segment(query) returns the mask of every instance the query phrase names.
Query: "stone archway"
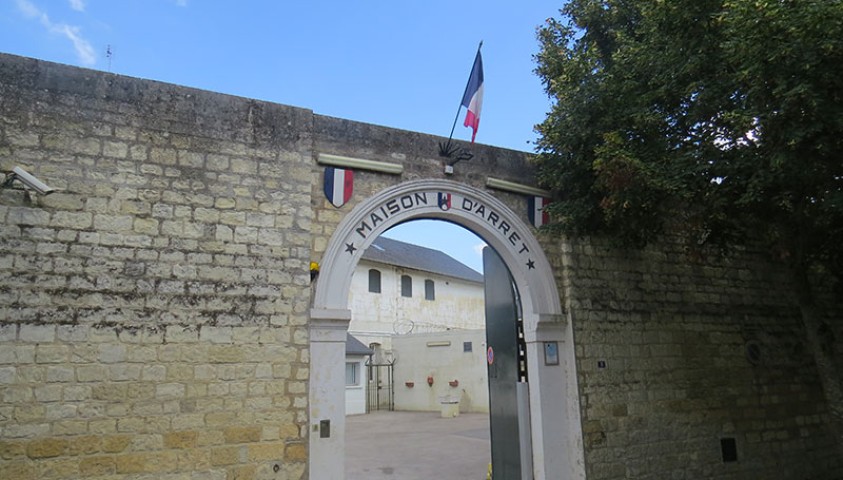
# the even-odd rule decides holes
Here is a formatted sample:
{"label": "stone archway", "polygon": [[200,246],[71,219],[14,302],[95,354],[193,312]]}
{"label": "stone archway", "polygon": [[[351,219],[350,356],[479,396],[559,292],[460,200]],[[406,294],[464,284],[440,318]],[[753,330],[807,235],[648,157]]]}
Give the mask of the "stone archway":
{"label": "stone archway", "polygon": [[[521,295],[530,377],[529,389],[534,478],[584,478],[583,448],[571,325],[564,315],[551,267],[538,242],[524,222],[503,203],[490,194],[467,185],[445,180],[419,180],[403,183],[384,190],[360,203],[342,220],[331,238],[322,261],[320,278],[316,286],[310,324],[311,365],[310,374],[310,474],[313,479],[344,478],[344,358],[346,333],[351,316],[347,303],[351,278],[362,253],[379,235],[394,225],[414,219],[428,218],[448,220],[471,230],[497,251],[508,267]],[[556,342],[559,347],[559,365],[546,365],[544,355],[545,342]]]}

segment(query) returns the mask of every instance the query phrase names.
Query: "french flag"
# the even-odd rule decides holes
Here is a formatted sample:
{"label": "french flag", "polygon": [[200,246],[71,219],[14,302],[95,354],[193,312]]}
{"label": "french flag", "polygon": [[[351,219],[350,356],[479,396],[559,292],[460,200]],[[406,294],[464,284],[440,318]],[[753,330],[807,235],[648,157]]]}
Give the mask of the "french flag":
{"label": "french flag", "polygon": [[330,167],[326,167],[325,172],[324,188],[325,194],[330,203],[338,208],[342,207],[351,198],[353,190],[353,171],[351,170]]}
{"label": "french flag", "polygon": [[528,198],[528,215],[531,222],[536,228],[538,228],[549,223],[549,215],[546,211],[545,207],[550,204],[550,199],[539,196],[534,196]]}
{"label": "french flag", "polygon": [[468,109],[463,125],[473,129],[471,142],[474,143],[479,124],[483,98],[484,84],[482,60],[480,50],[478,49],[469,79],[461,104]]}

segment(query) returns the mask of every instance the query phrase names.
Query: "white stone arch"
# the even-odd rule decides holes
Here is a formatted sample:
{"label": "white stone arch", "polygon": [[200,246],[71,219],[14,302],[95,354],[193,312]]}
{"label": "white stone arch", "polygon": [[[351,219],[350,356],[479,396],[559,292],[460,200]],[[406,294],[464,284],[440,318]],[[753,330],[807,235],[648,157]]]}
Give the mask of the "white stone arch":
{"label": "white stone arch", "polygon": [[[348,307],[348,294],[354,270],[364,251],[382,233],[397,224],[416,219],[443,219],[460,225],[474,232],[495,249],[509,268],[520,294],[524,319],[529,374],[530,410],[534,478],[584,478],[582,438],[571,327],[564,314],[551,266],[532,232],[505,204],[487,192],[454,181],[429,179],[406,182],[386,189],[363,201],[343,218],[330,240],[322,260],[311,313],[310,440],[310,463],[311,479],[344,478],[344,344],[351,313]],[[560,354],[560,365],[544,365],[544,346],[546,342],[557,342]],[[323,420],[331,420],[331,438],[321,438],[318,427]],[[449,198],[451,203],[439,202]]]}

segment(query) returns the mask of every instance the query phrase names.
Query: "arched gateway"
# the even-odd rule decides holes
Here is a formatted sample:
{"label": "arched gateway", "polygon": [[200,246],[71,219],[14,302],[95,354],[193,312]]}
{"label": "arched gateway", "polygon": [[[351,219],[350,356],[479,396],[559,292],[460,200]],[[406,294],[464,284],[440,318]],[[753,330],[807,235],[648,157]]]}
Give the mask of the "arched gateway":
{"label": "arched gateway", "polygon": [[[341,222],[331,238],[321,264],[321,273],[316,288],[310,323],[311,363],[310,388],[310,475],[312,479],[344,478],[345,423],[344,402],[344,362],[346,334],[351,315],[347,302],[353,272],[364,251],[381,234],[393,226],[413,219],[432,218],[450,221],[473,231],[497,251],[509,269],[521,295],[528,359],[532,461],[534,478],[584,478],[583,451],[574,359],[572,328],[564,315],[551,267],[539,244],[526,225],[503,203],[488,193],[467,185],[445,180],[421,180],[403,183],[384,190],[357,205]],[[559,365],[547,365],[543,354],[545,342],[556,342],[559,347]]]}

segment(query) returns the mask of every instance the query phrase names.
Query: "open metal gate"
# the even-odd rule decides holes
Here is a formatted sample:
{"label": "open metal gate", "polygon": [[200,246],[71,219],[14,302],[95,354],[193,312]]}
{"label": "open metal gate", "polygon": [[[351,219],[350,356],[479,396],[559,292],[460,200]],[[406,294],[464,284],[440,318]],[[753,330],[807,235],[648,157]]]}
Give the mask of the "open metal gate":
{"label": "open metal gate", "polygon": [[367,400],[366,405],[367,414],[372,411],[383,410],[394,411],[394,386],[393,363],[374,363],[370,360],[366,363],[368,370],[368,383],[366,393]]}
{"label": "open metal gate", "polygon": [[492,248],[486,247],[483,251],[485,286],[485,301],[490,422],[492,473],[492,480],[532,480],[532,453],[530,449],[530,440],[526,356],[526,346],[523,333],[523,325],[518,294],[510,273],[504,262]]}

